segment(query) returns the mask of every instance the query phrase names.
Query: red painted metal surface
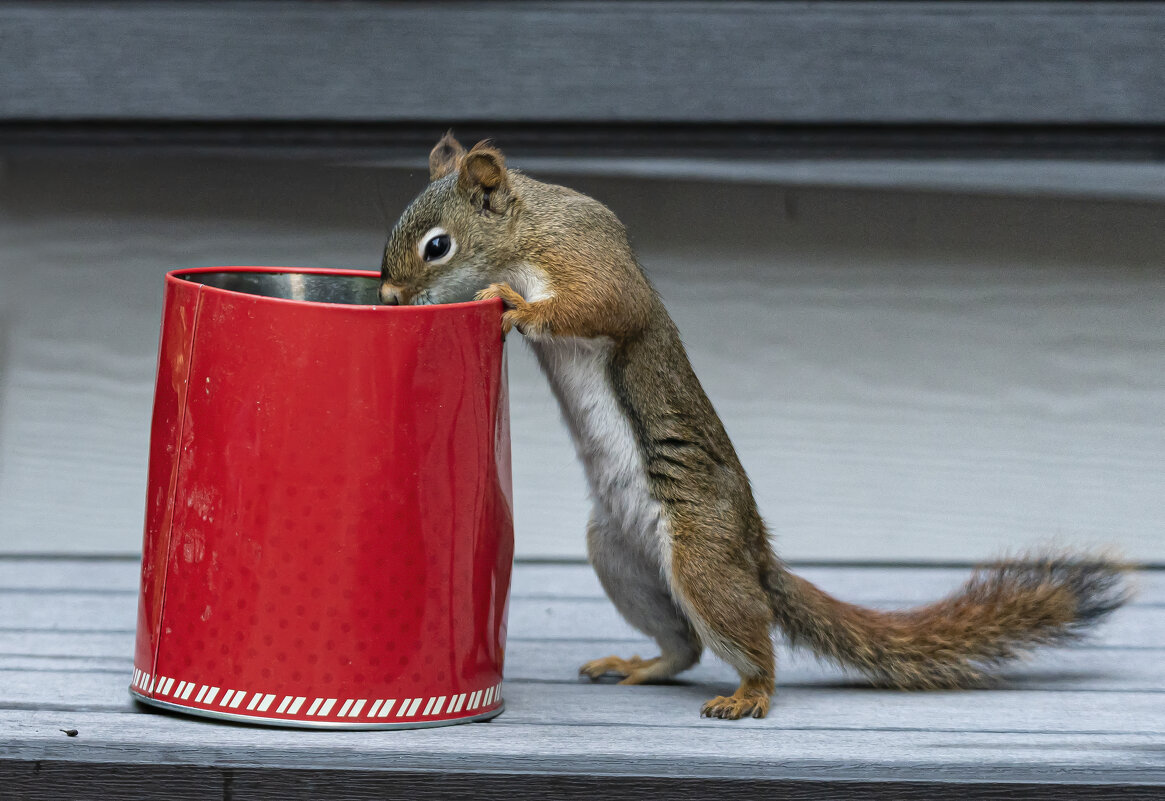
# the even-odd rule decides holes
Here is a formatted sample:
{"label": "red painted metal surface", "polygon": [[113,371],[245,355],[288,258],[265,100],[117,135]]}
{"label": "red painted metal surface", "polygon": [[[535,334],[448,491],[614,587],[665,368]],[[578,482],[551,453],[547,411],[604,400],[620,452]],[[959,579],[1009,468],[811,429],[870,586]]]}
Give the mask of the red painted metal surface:
{"label": "red painted metal surface", "polygon": [[[512,545],[509,434],[500,302],[398,308],[285,300],[216,288],[182,279],[197,270],[167,275],[151,442],[135,669],[131,691],[141,699],[194,712],[288,725],[351,726],[429,725],[488,716],[499,711]],[[368,272],[214,267],[213,271],[301,272],[368,279]]]}

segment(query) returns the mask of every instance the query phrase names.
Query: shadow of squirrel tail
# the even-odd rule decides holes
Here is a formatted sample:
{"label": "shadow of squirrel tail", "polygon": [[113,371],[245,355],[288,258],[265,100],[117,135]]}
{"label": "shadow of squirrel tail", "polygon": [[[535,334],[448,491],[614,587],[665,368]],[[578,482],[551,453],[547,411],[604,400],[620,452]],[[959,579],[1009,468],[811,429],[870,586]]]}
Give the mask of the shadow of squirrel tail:
{"label": "shadow of squirrel tail", "polygon": [[1072,642],[1131,598],[1126,566],[1108,559],[1058,554],[1037,554],[977,568],[958,592],[931,604],[901,611],[879,611],[840,601],[776,563],[768,581],[775,619],[792,645],[807,647],[823,659],[861,671],[880,685],[914,689],[963,687],[980,683],[990,669],[1025,655],[1031,648]]}

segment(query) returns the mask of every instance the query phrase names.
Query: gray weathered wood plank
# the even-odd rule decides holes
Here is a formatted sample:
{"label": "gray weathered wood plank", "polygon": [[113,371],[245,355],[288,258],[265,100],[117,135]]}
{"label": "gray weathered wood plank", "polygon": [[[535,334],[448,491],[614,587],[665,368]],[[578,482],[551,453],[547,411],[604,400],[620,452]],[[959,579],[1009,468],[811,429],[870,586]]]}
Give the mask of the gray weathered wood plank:
{"label": "gray weathered wood plank", "polygon": [[235,2],[39,4],[25,2],[0,6],[0,73],[7,76],[0,94],[0,118],[17,119],[337,120],[698,121],[1002,123],[1165,123],[1164,13],[1158,3],[1045,2],[603,3],[378,4],[369,2],[252,4]]}
{"label": "gray weathered wood plank", "polygon": [[[1083,644],[1064,649],[1039,650],[1028,660],[1002,671],[1003,686],[1027,686],[1047,682],[1050,689],[1165,689],[1165,664],[1161,650],[1145,646],[1122,648]],[[93,665],[131,672],[134,632],[117,633],[29,631],[0,631],[0,668],[20,668],[31,665],[68,669]],[[575,681],[575,669],[584,661],[609,654],[653,654],[658,647],[644,637],[623,639],[548,640],[511,636],[507,650],[507,678],[549,681]],[[779,684],[848,681],[843,671],[817,661],[805,651],[783,649],[779,661]],[[684,682],[728,681],[735,673],[708,653],[701,664],[683,675]]]}
{"label": "gray weathered wood plank", "polygon": [[[0,631],[63,631],[119,633],[132,631],[136,623],[137,598],[133,594],[88,593],[63,593],[48,600],[42,595],[29,596],[18,593],[0,593]],[[509,634],[514,638],[549,639],[638,640],[641,636],[625,622],[607,599],[597,598],[515,600],[509,609]],[[1087,641],[1097,646],[1120,647],[1138,646],[1165,647],[1165,606],[1133,606],[1120,611],[1098,628]]]}
{"label": "gray weathered wood plank", "polygon": [[137,592],[140,579],[140,561],[135,558],[82,560],[78,559],[52,558],[46,559],[6,558],[0,557],[0,591],[22,590],[45,591],[56,591]]}
{"label": "gray weathered wood plank", "polygon": [[[1152,649],[1070,648],[1039,651],[1029,660],[1005,668],[998,673],[997,682],[984,685],[988,690],[1091,691],[1165,692],[1165,650]],[[654,655],[660,649],[649,641],[608,642],[532,641],[511,641],[507,649],[507,680],[571,683],[577,681],[576,670],[585,661],[607,655]],[[817,661],[809,652],[781,647],[778,656],[778,694],[792,687],[866,686],[865,679]],[[710,654],[705,654],[700,664],[677,677],[678,682],[703,686],[709,690],[715,686],[731,685],[738,677],[733,669]]]}
{"label": "gray weathered wood plank", "polygon": [[274,799],[281,801],[416,801],[469,797],[482,801],[522,799],[570,799],[663,797],[683,801],[729,794],[738,801],[769,801],[775,797],[792,801],[835,801],[841,793],[849,801],[931,801],[948,798],[960,801],[997,801],[1002,798],[1022,797],[1031,801],[1063,801],[1069,798],[1086,798],[1090,801],[1139,801],[1158,798],[1157,788],[1149,785],[1098,783],[1085,777],[1052,785],[995,781],[956,785],[933,780],[826,781],[811,779],[644,776],[622,776],[524,772],[418,771],[369,767],[345,770],[341,777],[329,771],[298,766],[264,767],[220,767],[216,765],[150,765],[83,762],[23,762],[0,760],[0,782],[22,799],[53,801],[63,797],[82,797],[98,786],[110,797],[131,801],[163,797],[177,801],[215,797]]}
{"label": "gray weathered wood plank", "polygon": [[53,656],[62,656],[68,658],[89,658],[105,660],[132,660],[135,636],[134,632],[103,633],[95,632],[69,633],[38,631],[0,631],[0,653],[9,658],[19,655],[38,658],[49,658]]}
{"label": "gray weathered wood plank", "polygon": [[[0,730],[6,731],[5,756],[16,759],[67,759],[72,761],[328,767],[334,770],[374,766],[438,770],[539,771],[618,775],[686,775],[836,779],[926,779],[942,781],[1022,780],[1062,782],[1083,777],[1108,781],[1165,782],[1165,764],[1158,734],[1115,733],[937,732],[902,729],[872,737],[870,731],[809,728],[781,731],[759,722],[702,721],[691,711],[689,726],[656,728],[643,719],[641,705],[621,711],[614,726],[521,723],[525,711],[545,702],[534,684],[507,688],[507,711],[491,725],[396,732],[314,732],[227,726],[180,716],[50,710],[0,710]],[[58,729],[78,727],[80,736],[67,739]],[[640,697],[659,696],[658,688],[649,688]]]}
{"label": "gray weathered wood plank", "polygon": [[[1003,669],[993,681],[984,685],[985,690],[1032,690],[1046,692],[1165,692],[1165,649],[1076,648],[1039,651],[1028,660]],[[70,673],[85,672],[105,674],[119,682],[132,673],[133,635],[119,635],[112,644],[100,635],[73,634],[67,643],[47,642],[43,633],[11,633],[0,633],[0,675],[28,672]],[[512,639],[508,642],[505,673],[507,682],[578,683],[577,668],[587,660],[611,654],[624,656],[656,654],[659,648],[647,639],[620,641],[545,641]],[[868,683],[861,677],[819,662],[808,652],[781,650],[778,657],[778,693],[792,687],[865,687]],[[718,688],[736,681],[736,671],[707,652],[701,663],[679,676],[676,683]]]}
{"label": "gray weathered wood plank", "polygon": [[[1052,782],[1066,797],[1099,797],[1090,789],[1123,781],[1165,785],[1165,672],[1159,662],[1165,647],[1149,648],[1152,625],[1133,625],[1127,633],[1138,638],[1133,650],[1100,647],[1044,652],[1027,665],[1009,670],[994,688],[955,692],[907,693],[867,688],[801,653],[786,658],[770,717],[732,723],[699,718],[699,703],[735,684],[732,669],[711,659],[681,682],[648,688],[582,681],[572,675],[579,661],[608,652],[648,648],[642,637],[579,639],[589,618],[596,633],[612,622],[597,610],[604,606],[583,565],[518,565],[511,634],[507,657],[506,712],[491,725],[393,732],[311,732],[224,725],[187,716],[160,714],[132,703],[127,691],[133,633],[94,631],[106,616],[132,612],[133,593],[117,592],[117,584],[135,576],[124,562],[93,572],[90,591],[62,591],[51,585],[83,578],[80,561],[23,559],[31,587],[0,592],[0,614],[6,619],[32,606],[40,609],[24,619],[73,619],[78,632],[0,631],[0,775],[32,799],[39,792],[70,792],[84,770],[95,786],[138,794],[151,771],[163,787],[182,769],[197,769],[205,786],[231,786],[241,769],[289,778],[288,798],[315,784],[337,791],[356,781],[356,798],[376,787],[385,798],[400,790],[382,772],[402,778],[429,771],[457,775],[603,777],[609,793],[635,786],[661,792],[661,779],[756,781],[765,786],[734,784],[740,798],[771,796],[781,782],[895,781],[932,782],[919,797],[968,797],[959,785],[969,782]],[[912,583],[907,569],[812,568],[816,579],[887,590]],[[517,778],[500,782],[481,797],[493,797],[506,787],[514,794],[543,792]],[[1117,620],[1158,615],[1161,607],[1146,605],[1118,613]],[[917,570],[926,585],[957,570]],[[14,582],[13,560],[0,560],[0,575]],[[695,795],[695,784],[682,784],[672,796]],[[21,768],[32,763],[51,766],[41,775]],[[882,797],[911,797],[881,784]],[[806,789],[779,785],[796,797]],[[66,737],[60,729],[78,729],[78,737]],[[576,639],[556,639],[569,629]]]}
{"label": "gray weathered wood plank", "polygon": [[[618,614],[610,602],[604,599],[592,601],[546,601],[528,604],[513,603],[510,613],[510,635],[516,637],[531,637],[537,639],[637,639],[638,635]],[[1130,607],[1117,613],[1109,620],[1099,626],[1087,641],[1097,646],[1112,647],[1129,647],[1134,646],[1165,647],[1165,608],[1151,607]]]}
{"label": "gray weathered wood plank", "polygon": [[[874,190],[888,188],[1005,196],[1067,196],[1155,202],[1165,201],[1165,164],[1155,162],[1080,161],[1067,159],[971,158],[860,158],[852,156],[833,158],[692,158],[631,156],[583,157],[563,155],[522,157],[521,161],[529,172],[576,176],[603,175],[654,181],[696,180],[751,185],[770,183],[786,187],[814,187],[833,186]],[[381,159],[374,163],[404,167],[417,165],[417,158]]]}
{"label": "gray weathered wood plank", "polygon": [[[1165,692],[1014,689],[998,690],[986,689],[934,692],[906,692],[840,684],[783,686],[776,697],[771,715],[760,721],[742,721],[740,727],[785,730],[838,730],[1129,734],[1160,734],[1165,716]],[[507,722],[550,725],[612,725],[632,721],[655,727],[679,728],[724,725],[699,717],[699,705],[715,695],[730,693],[738,682],[729,677],[713,684],[677,683],[672,685],[627,687],[607,682],[572,681],[550,682],[524,680],[507,682],[504,694],[511,714]],[[0,709],[31,709],[133,711],[135,707],[128,693],[129,671],[103,668],[65,670],[1,671]]]}
{"label": "gray weathered wood plank", "polygon": [[[792,564],[792,571],[840,598],[851,602],[890,608],[933,601],[957,590],[971,574],[971,569],[960,567],[907,567],[885,566],[847,567]],[[541,564],[537,562],[520,563],[513,575],[512,593],[515,598],[533,599],[544,598],[604,598],[605,594],[592,568],[588,565]],[[1136,590],[1132,603],[1140,605],[1165,604],[1165,570],[1148,570],[1131,573],[1130,583]]]}
{"label": "gray weathered wood plank", "polygon": [[[795,565],[791,568],[798,574],[847,601],[890,608],[934,600],[954,591],[972,572],[964,567],[865,566],[861,567]],[[136,594],[141,570],[137,559],[6,558],[0,555],[0,593],[25,590],[36,592],[88,592],[122,594]],[[601,599],[606,596],[592,568],[586,564],[566,562],[548,563],[519,559],[512,578],[511,597],[524,600],[555,599]],[[1165,570],[1138,571],[1129,578],[1136,591],[1132,604],[1137,605],[1165,604]]]}

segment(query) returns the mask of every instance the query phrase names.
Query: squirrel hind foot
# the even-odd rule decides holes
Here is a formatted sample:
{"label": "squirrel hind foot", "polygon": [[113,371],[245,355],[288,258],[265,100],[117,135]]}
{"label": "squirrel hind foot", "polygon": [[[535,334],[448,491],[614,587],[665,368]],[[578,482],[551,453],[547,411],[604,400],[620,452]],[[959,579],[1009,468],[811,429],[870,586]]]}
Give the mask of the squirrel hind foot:
{"label": "squirrel hind foot", "polygon": [[659,657],[645,660],[636,655],[626,659],[615,656],[611,656],[589,661],[580,667],[579,675],[588,677],[595,680],[608,675],[617,676],[625,679],[632,676],[642,669],[648,668],[659,662]]}
{"label": "squirrel hind foot", "polygon": [[729,720],[734,720],[750,716],[754,718],[765,718],[770,705],[770,698],[762,695],[746,696],[742,697],[735,694],[731,696],[719,696],[704,703],[701,708],[701,716]]}
{"label": "squirrel hind foot", "polygon": [[769,710],[773,688],[771,679],[760,677],[754,679],[745,679],[732,696],[719,696],[704,703],[701,708],[701,716],[729,720],[735,720],[743,717],[764,718]]}

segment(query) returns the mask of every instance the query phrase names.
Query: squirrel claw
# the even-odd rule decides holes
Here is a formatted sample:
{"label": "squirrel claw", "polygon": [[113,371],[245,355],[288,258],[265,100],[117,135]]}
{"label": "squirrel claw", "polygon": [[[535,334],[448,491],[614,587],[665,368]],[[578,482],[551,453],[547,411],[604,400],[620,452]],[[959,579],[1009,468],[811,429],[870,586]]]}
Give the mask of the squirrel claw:
{"label": "squirrel claw", "polygon": [[739,695],[727,696],[719,696],[708,701],[701,708],[701,716],[729,720],[735,720],[747,716],[762,718],[766,716],[769,706],[769,700],[768,696]]}
{"label": "squirrel claw", "polygon": [[475,299],[480,301],[497,298],[502,300],[505,310],[502,317],[502,333],[503,339],[512,330],[516,328],[523,335],[527,335],[527,316],[524,314],[529,304],[522,296],[506,283],[495,283],[475,293]]}
{"label": "squirrel claw", "polygon": [[481,301],[496,298],[501,299],[507,310],[512,310],[526,305],[526,300],[507,283],[495,283],[475,293],[475,300]]}
{"label": "squirrel claw", "polygon": [[509,310],[503,313],[502,320],[502,326],[503,338],[512,330],[516,328],[521,334],[525,333],[521,325],[517,321],[518,314],[513,310]]}

